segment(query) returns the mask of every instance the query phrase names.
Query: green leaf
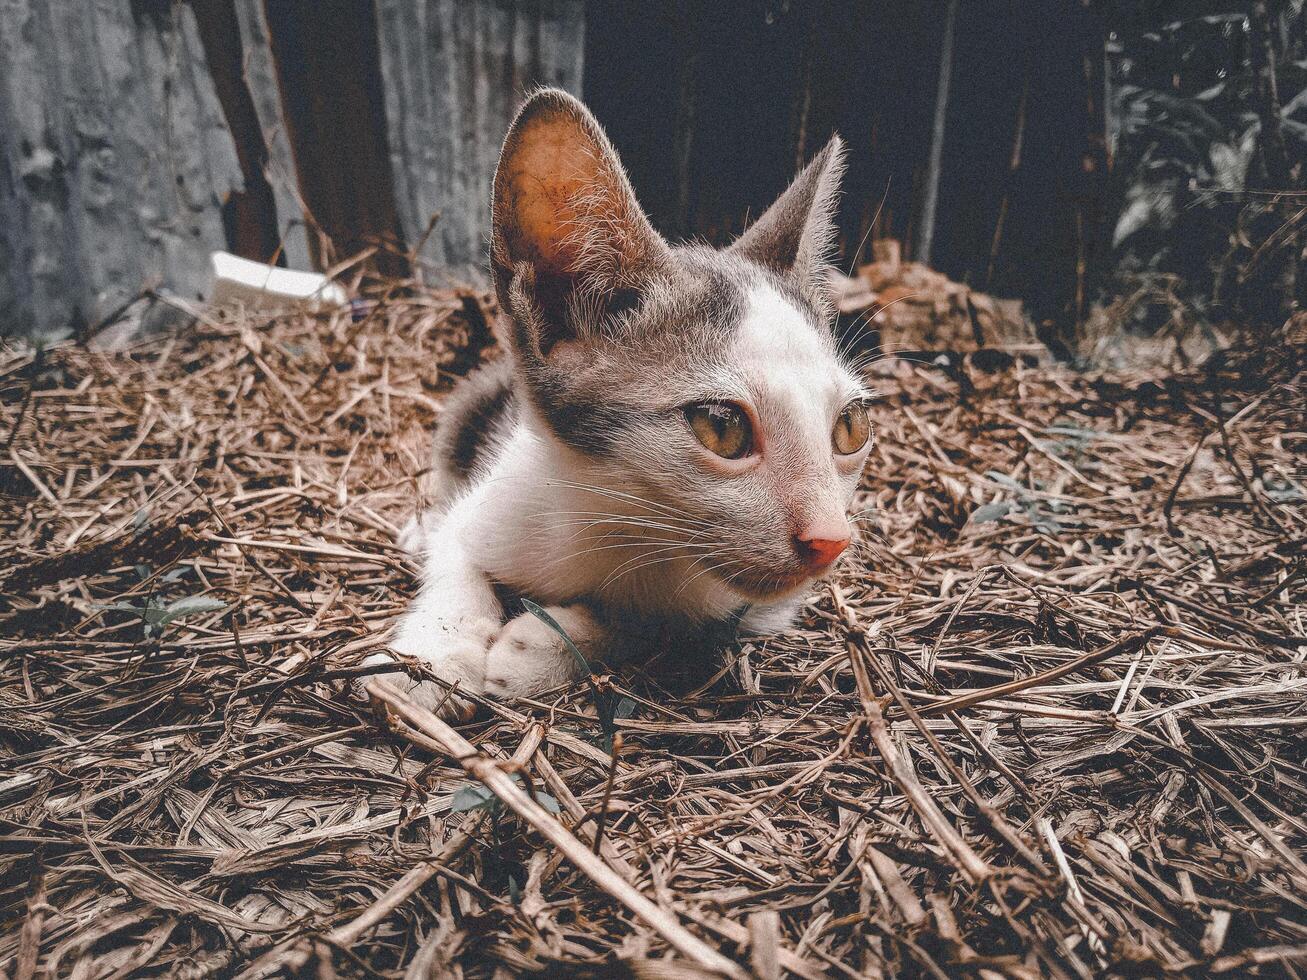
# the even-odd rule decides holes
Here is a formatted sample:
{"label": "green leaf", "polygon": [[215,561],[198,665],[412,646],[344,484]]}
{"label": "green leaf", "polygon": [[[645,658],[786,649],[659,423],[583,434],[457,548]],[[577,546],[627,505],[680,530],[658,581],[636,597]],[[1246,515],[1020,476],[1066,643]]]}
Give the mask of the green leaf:
{"label": "green leaf", "polygon": [[175,600],[168,605],[165,610],[168,616],[167,622],[182,616],[202,613],[224,611],[228,608],[227,604],[221,600],[206,596],[191,596]]}
{"label": "green leaf", "polygon": [[1290,503],[1299,502],[1307,499],[1300,489],[1286,484],[1278,486],[1267,486],[1264,491],[1269,498],[1278,503]]}
{"label": "green leaf", "polygon": [[592,673],[589,663],[573,642],[561,625],[544,609],[532,601],[524,598],[522,602],[527,611],[538,618],[557,633],[562,639],[565,645],[582,670],[584,674],[588,675]]}
{"label": "green leaf", "polygon": [[152,626],[162,626],[171,621],[167,607],[155,605],[153,602],[147,605],[143,611],[143,617],[147,625]]}
{"label": "green leaf", "polygon": [[459,786],[452,795],[450,807],[451,811],[457,813],[481,809],[494,810],[500,805],[498,798],[484,784],[477,782],[468,782]]}
{"label": "green leaf", "polygon": [[1038,507],[1031,501],[1026,508],[1026,515],[1032,526],[1037,530],[1045,534],[1056,535],[1063,530],[1062,525]]}
{"label": "green leaf", "polygon": [[1103,438],[1108,434],[1096,430],[1072,425],[1055,425],[1041,429],[1046,434],[1069,436],[1084,440]]}
{"label": "green leaf", "polygon": [[522,601],[525,608],[557,633],[581,669],[591,692],[603,734],[602,744],[609,753],[613,752],[614,739],[616,732],[615,724],[616,710],[620,703],[615,704],[611,694],[600,691],[594,680],[590,664],[565,631],[549,613],[533,601],[523,598]]}
{"label": "green leaf", "polygon": [[984,475],[991,480],[1020,494],[1024,495],[1028,494],[1028,489],[1023,485],[1008,475],[992,470],[988,470]]}
{"label": "green leaf", "polygon": [[227,608],[227,604],[220,599],[209,596],[186,596],[168,604],[166,609],[176,617],[193,613],[216,613],[220,610]]}
{"label": "green leaf", "polygon": [[[497,796],[482,783],[469,781],[458,786],[451,797],[450,810],[455,813],[476,810],[496,811],[503,805]],[[534,794],[535,801],[548,812],[558,814],[561,808],[557,800],[550,794],[538,792]],[[518,776],[512,776],[513,780],[520,786],[523,780]]]}
{"label": "green leaf", "polygon": [[970,520],[974,523],[984,523],[997,522],[1007,515],[1013,508],[1012,501],[1002,500],[978,507],[971,515]]}

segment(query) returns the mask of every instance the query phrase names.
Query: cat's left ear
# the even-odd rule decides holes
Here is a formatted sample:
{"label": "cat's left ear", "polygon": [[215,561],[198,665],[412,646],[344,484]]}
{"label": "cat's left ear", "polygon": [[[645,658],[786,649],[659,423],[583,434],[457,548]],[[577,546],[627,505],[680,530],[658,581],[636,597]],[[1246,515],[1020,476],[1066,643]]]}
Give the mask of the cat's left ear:
{"label": "cat's left ear", "polygon": [[836,134],[818,155],[804,168],[778,200],[730,247],[730,251],[794,280],[803,288],[825,292],[825,274],[830,252],[836,237],[835,215],[840,181],[844,168],[844,143]]}
{"label": "cat's left ear", "polygon": [[491,261],[500,300],[516,324],[515,339],[520,355],[532,360],[544,357],[559,343],[586,339],[598,331],[610,313],[628,304],[668,260],[669,249],[641,210],[614,149],[588,108],[561,90],[544,89],[529,98],[510,127],[494,180]]}

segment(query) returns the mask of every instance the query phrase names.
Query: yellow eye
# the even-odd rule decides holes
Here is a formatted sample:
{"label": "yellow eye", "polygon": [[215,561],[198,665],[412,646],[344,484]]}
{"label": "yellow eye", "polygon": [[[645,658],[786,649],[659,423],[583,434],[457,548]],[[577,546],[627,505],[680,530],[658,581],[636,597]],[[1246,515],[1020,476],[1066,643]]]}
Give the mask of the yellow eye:
{"label": "yellow eye", "polygon": [[867,444],[871,431],[871,425],[867,407],[859,402],[852,402],[845,407],[837,419],[832,432],[832,443],[836,452],[842,455],[850,455],[859,451]]}
{"label": "yellow eye", "polygon": [[690,429],[703,446],[718,456],[728,459],[740,459],[750,454],[753,448],[753,434],[747,415],[739,406],[728,403],[701,403],[687,406],[684,410]]}

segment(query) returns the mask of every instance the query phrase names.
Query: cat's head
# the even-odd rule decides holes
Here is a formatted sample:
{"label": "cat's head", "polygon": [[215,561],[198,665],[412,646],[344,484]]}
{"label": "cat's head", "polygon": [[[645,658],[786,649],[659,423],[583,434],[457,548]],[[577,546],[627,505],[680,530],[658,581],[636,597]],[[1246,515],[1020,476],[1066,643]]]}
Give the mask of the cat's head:
{"label": "cat's head", "polygon": [[836,136],[743,236],[722,252],[698,245],[671,246],[655,232],[637,203],[615,151],[586,107],[565,93],[547,89],[529,98],[508,133],[494,183],[492,268],[531,418],[574,461],[578,483],[596,487],[595,510],[620,513],[655,545],[682,547],[685,570],[715,581],[747,601],[779,598],[804,586],[830,566],[851,537],[847,511],[871,442],[865,387],[841,359],[834,338],[826,253],[834,238],[832,214],[842,163],[842,145]]}

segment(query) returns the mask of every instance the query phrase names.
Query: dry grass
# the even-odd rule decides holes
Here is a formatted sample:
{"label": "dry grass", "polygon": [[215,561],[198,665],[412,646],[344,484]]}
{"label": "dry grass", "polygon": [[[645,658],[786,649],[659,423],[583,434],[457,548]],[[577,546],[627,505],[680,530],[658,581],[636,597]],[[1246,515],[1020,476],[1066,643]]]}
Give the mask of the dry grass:
{"label": "dry grass", "polygon": [[0,967],[10,977],[346,975],[694,975],[711,968],[773,976],[1301,975],[1307,963],[1307,709],[1307,537],[1305,348],[1234,356],[1210,375],[1088,377],[1050,368],[945,374],[912,364],[876,365],[885,399],[861,505],[868,543],[789,635],[734,645],[719,664],[678,664],[674,653],[599,684],[624,701],[616,762],[610,764],[586,685],[533,704],[492,705],[455,734],[397,701],[382,727],[353,688],[361,659],[413,590],[413,571],[391,541],[412,508],[425,435],[476,324],[477,303],[441,294],[385,301],[360,325],[345,316],[217,323],[113,357],[70,347],[0,357]]}

